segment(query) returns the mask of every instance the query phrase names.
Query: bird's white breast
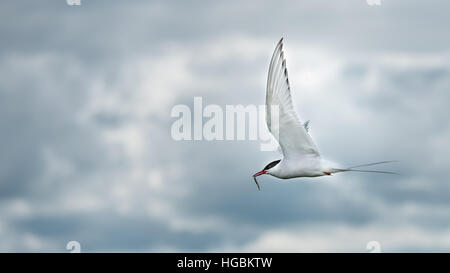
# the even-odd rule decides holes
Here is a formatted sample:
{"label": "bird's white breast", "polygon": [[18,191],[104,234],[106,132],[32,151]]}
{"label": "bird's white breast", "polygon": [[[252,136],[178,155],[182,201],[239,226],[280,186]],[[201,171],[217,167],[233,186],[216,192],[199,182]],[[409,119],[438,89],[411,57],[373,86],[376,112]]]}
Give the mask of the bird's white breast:
{"label": "bird's white breast", "polygon": [[322,166],[320,158],[304,158],[306,159],[294,160],[286,160],[284,159],[272,169],[269,169],[268,174],[280,178],[285,179],[299,177],[315,177],[324,175]]}

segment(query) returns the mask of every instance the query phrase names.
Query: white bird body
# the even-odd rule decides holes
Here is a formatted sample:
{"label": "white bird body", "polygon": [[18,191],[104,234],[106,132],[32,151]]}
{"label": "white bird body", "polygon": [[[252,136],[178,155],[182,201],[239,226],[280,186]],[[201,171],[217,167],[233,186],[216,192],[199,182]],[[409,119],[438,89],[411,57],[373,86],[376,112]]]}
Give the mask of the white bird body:
{"label": "white bird body", "polygon": [[307,158],[293,160],[289,160],[283,159],[275,166],[267,170],[266,173],[281,179],[286,179],[298,177],[316,177],[325,175],[330,172],[330,168],[324,168],[321,160],[319,157],[315,157]]}
{"label": "white bird body", "polygon": [[322,160],[317,147],[310,135],[308,131],[308,123],[302,123],[297,115],[293,106],[289,81],[283,50],[283,39],[282,37],[275,49],[270,62],[267,84],[266,95],[266,121],[269,130],[279,143],[283,156],[281,160],[274,161],[270,163],[261,171],[253,175],[256,185],[259,187],[256,177],[263,174],[268,174],[278,178],[285,179],[300,177],[315,177],[334,174],[338,172],[353,171],[373,172],[382,173],[393,173],[389,172],[370,170],[358,170],[353,168],[358,167],[374,165],[393,161],[386,161],[367,164],[341,169],[330,167],[328,163]]}

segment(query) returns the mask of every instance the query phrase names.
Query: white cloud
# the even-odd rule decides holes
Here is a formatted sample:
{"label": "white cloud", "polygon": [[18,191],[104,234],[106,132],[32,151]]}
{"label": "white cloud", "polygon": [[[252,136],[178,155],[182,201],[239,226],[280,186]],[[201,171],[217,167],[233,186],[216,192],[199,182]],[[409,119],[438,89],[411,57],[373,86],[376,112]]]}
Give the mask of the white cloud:
{"label": "white cloud", "polygon": [[433,231],[409,226],[386,226],[382,224],[375,224],[368,226],[350,226],[331,224],[327,227],[306,227],[302,225],[287,229],[277,229],[264,232],[255,240],[243,246],[236,249],[229,249],[233,251],[256,252],[369,252],[366,248],[367,243],[371,241],[377,241],[381,244],[381,252],[415,251],[414,250],[434,249],[436,251],[448,251],[450,244],[450,232],[446,230]]}

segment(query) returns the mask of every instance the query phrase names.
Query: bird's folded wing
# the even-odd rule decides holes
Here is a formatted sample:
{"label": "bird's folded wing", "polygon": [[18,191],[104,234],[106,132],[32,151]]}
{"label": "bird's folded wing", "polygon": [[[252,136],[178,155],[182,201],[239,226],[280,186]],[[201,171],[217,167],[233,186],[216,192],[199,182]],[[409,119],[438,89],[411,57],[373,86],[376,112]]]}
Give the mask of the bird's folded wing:
{"label": "bird's folded wing", "polygon": [[291,96],[290,88],[284,55],[282,48],[283,46],[283,39],[281,39],[277,45],[274,52],[270,63],[267,83],[266,98],[266,119],[269,130],[279,143],[285,158],[300,158],[309,155],[316,156],[320,156],[316,145],[298,117],[294,109]]}

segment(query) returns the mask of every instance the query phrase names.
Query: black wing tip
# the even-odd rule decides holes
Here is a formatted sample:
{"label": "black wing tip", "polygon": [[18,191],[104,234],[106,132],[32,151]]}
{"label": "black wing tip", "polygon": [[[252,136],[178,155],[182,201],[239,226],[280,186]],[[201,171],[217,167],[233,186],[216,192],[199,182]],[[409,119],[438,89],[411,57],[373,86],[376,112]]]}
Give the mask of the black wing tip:
{"label": "black wing tip", "polygon": [[309,132],[310,126],[310,120],[307,120],[303,125],[306,131]]}
{"label": "black wing tip", "polygon": [[283,45],[284,36],[283,38],[282,36],[277,45],[278,48],[278,46],[282,47]]}

